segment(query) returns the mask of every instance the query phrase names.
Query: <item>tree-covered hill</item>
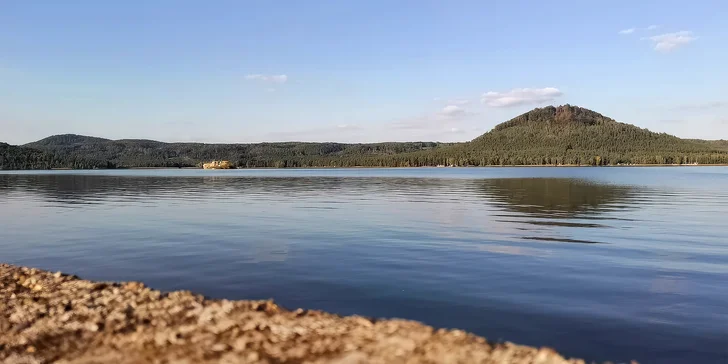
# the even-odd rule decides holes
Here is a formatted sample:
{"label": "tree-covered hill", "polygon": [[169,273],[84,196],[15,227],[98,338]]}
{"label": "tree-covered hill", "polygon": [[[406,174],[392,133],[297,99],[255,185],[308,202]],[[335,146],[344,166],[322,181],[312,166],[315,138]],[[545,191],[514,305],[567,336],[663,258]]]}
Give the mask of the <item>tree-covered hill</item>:
{"label": "tree-covered hill", "polygon": [[[383,158],[393,155],[428,150],[438,147],[440,143],[426,142],[384,143],[360,144],[284,142],[278,143],[236,144],[169,143],[147,140],[112,140],[73,135],[63,135],[50,137],[24,146],[37,149],[53,155],[63,161],[75,163],[74,168],[92,168],[97,167],[96,161],[107,161],[116,168],[145,167],[194,167],[211,160],[229,160],[237,167],[297,167],[336,166],[340,163],[357,163],[355,159],[364,157]],[[83,162],[91,165],[82,166]]]}
{"label": "tree-covered hill", "polygon": [[76,145],[92,145],[110,142],[111,140],[103,138],[94,137],[72,134],[63,134],[59,135],[54,135],[26,145],[25,146],[39,149],[45,147],[56,147]]}
{"label": "tree-covered hill", "polygon": [[596,164],[601,165],[626,163],[637,164],[653,164],[724,163],[728,162],[724,149],[716,143],[702,141],[686,140],[664,133],[657,133],[628,124],[618,122],[588,109],[567,105],[555,107],[538,108],[498,125],[491,131],[466,144],[463,149],[463,153],[481,160],[471,164]]}
{"label": "tree-covered hill", "polygon": [[496,126],[492,130],[469,142],[448,144],[428,142],[384,143],[357,144],[284,142],[277,143],[235,144],[171,143],[137,139],[113,140],[69,134],[52,136],[20,147],[1,145],[0,169],[79,168],[184,167],[195,167],[212,160],[229,160],[238,168],[263,167],[397,167],[451,165],[462,166],[507,165],[610,165],[633,164],[728,164],[728,142],[683,139],[663,133],[656,133],[629,124],[621,123],[593,111],[570,105],[538,108]]}

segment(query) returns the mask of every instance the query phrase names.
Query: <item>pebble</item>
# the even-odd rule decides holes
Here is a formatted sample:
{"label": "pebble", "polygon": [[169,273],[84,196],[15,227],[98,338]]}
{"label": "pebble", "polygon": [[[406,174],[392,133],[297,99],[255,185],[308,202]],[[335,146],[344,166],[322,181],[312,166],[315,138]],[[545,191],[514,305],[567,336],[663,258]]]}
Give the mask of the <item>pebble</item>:
{"label": "pebble", "polygon": [[213,345],[211,349],[216,352],[226,351],[228,349],[228,345],[220,343]]}

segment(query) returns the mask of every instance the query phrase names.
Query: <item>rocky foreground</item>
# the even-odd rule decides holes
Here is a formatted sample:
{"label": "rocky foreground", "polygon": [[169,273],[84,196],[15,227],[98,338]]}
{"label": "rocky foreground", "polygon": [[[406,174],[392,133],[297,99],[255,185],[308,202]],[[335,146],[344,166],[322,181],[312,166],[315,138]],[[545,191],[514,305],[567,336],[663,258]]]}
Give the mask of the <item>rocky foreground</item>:
{"label": "rocky foreground", "polygon": [[148,288],[140,283],[107,283],[86,281],[73,276],[16,266],[0,264],[0,363],[337,363],[562,363],[585,363],[581,360],[565,359],[550,349],[539,349],[507,343],[490,343],[483,338],[457,330],[434,329],[416,322],[401,320],[376,320],[355,316],[343,317],[318,311],[297,310],[288,312],[271,301],[235,301],[206,299],[202,296],[183,291],[165,293]]}

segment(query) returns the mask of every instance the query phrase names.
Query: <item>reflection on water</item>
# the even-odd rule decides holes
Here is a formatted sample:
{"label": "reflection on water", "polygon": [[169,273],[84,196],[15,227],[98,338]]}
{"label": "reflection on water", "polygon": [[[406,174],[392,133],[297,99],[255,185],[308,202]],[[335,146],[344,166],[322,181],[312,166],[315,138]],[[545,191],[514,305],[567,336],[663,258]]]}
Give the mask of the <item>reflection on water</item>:
{"label": "reflection on water", "polygon": [[124,171],[36,174],[0,174],[0,255],[4,261],[72,272],[89,279],[142,280],[161,290],[190,289],[218,298],[274,298],[285,306],[323,309],[344,314],[410,318],[443,327],[459,327],[491,338],[553,347],[567,354],[597,360],[656,362],[721,362],[726,356],[728,329],[728,290],[723,289],[728,271],[728,232],[723,228],[728,196],[724,188],[728,173],[713,169],[556,169],[523,168],[515,169],[264,171],[239,171],[204,174],[196,171]]}
{"label": "reflection on water", "polygon": [[630,207],[630,200],[634,195],[636,187],[605,184],[577,179],[555,178],[507,178],[503,179],[487,179],[479,182],[483,193],[505,206],[509,210],[519,215],[523,214],[527,216],[550,219],[571,218],[577,217],[586,218],[608,211],[616,211]]}
{"label": "reflection on water", "polygon": [[[521,239],[550,242],[594,244],[603,242],[572,237],[550,228],[608,228],[616,222],[609,220],[623,220],[618,213],[634,207],[632,199],[637,196],[637,192],[646,189],[627,185],[614,185],[579,179],[570,178],[499,178],[480,180],[478,189],[491,201],[504,208],[509,213],[497,214],[498,222],[527,225],[517,228],[527,234]],[[581,233],[581,229],[571,230]],[[592,220],[603,221],[597,223]]]}

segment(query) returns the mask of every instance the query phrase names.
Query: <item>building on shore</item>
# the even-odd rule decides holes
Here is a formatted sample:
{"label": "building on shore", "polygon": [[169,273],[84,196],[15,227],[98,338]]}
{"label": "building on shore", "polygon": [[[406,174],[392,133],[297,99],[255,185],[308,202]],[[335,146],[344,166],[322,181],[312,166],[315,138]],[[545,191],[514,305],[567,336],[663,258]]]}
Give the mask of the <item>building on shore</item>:
{"label": "building on shore", "polygon": [[211,161],[211,162],[203,164],[203,169],[231,169],[233,168],[232,164],[228,161]]}

